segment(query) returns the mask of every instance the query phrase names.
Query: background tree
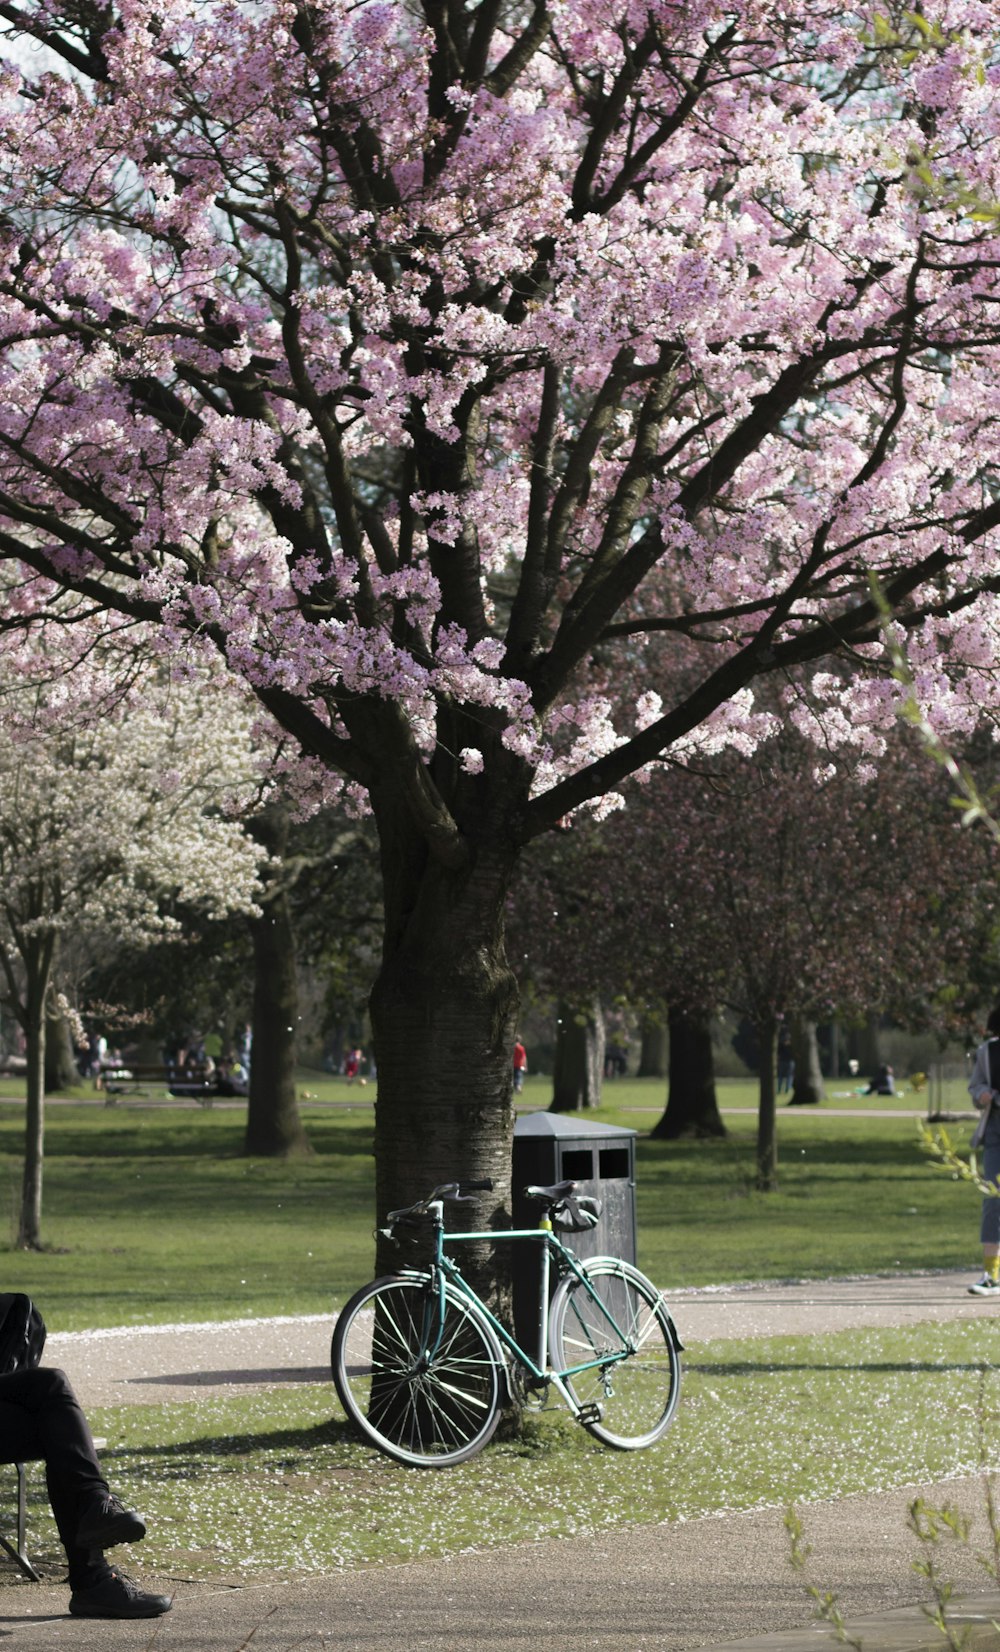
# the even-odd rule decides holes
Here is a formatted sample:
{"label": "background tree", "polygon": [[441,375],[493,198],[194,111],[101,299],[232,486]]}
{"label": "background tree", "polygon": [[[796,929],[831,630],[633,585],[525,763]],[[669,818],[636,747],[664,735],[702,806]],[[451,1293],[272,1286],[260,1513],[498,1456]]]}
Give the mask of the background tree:
{"label": "background tree", "polygon": [[636,1004],[664,995],[670,1006],[671,1061],[667,1108],[656,1135],[721,1134],[712,1075],[711,1017],[723,1003],[750,1019],[756,1031],[760,1088],[758,1174],[764,1189],[776,1183],[775,1050],[779,1026],[802,1027],[837,1012],[856,1021],[891,1014],[913,1026],[933,1026],[946,1035],[954,1026],[951,1007],[971,937],[979,935],[996,972],[996,869],[993,845],[961,832],[945,778],[920,764],[913,736],[896,729],[877,765],[820,762],[814,742],[789,729],[761,744],[750,758],[730,754],[694,769],[671,765],[636,789],[627,810],[604,824],[565,833],[522,868],[513,939],[536,986],[625,995]]}
{"label": "background tree", "polygon": [[791,1020],[789,1030],[790,1046],[795,1069],[792,1081],[790,1103],[797,1105],[816,1105],[823,1099],[825,1094],[821,1064],[816,1020],[802,1014],[796,1014]]}
{"label": "background tree", "polygon": [[297,961],[293,922],[287,886],[279,867],[288,847],[289,829],[287,810],[279,800],[256,812],[247,828],[271,861],[278,863],[274,876],[265,880],[258,911],[249,920],[254,960],[252,1013],[253,1051],[250,1073],[245,1142],[247,1153],[265,1155],[310,1153],[311,1149],[299,1113],[295,1082],[295,1068],[299,1013]]}
{"label": "background tree", "polygon": [[[463,1174],[509,1179],[511,1046],[518,995],[502,945],[506,892],[522,846],[700,729],[753,742],[749,688],[760,677],[837,652],[876,679],[879,614],[867,587],[873,569],[901,622],[927,638],[921,684],[936,706],[972,719],[982,691],[960,675],[993,659],[998,503],[993,462],[1000,326],[989,297],[999,245],[996,221],[967,203],[997,193],[992,43],[961,0],[940,0],[937,34],[900,22],[912,51],[863,34],[827,0],[804,0],[792,16],[762,0],[595,11],[587,0],[549,6],[267,3],[256,7],[0,0],[9,30],[48,49],[22,55],[3,78],[0,261],[0,553],[25,576],[12,617],[51,611],[55,585],[80,606],[157,628],[164,649],[217,649],[310,757],[368,793],[379,834],[385,897],[384,947],[371,1007],[379,1069],[377,1152],[379,1206],[406,1203],[415,1185]],[[588,681],[594,658],[635,660],[645,640],[683,655],[688,684],[674,701],[614,704]],[[943,168],[929,189],[920,163],[931,130]],[[884,713],[884,684],[874,680],[866,710]]]}
{"label": "background tree", "polygon": [[84,715],[82,686],[77,680],[72,722],[58,687],[52,685],[53,656],[44,649],[35,649],[0,658],[0,689],[4,714],[0,724],[0,956],[6,1000],[23,1029],[27,1057],[25,1158],[17,1242],[19,1248],[41,1247],[46,1019],[60,934],[89,932],[97,942],[144,935],[171,927],[160,898],[173,895],[217,912],[252,908],[261,856],[239,824],[220,811],[257,786],[249,761],[249,717],[241,717],[230,693],[203,683],[183,687],[146,679],[141,690],[112,700],[100,672],[91,672],[89,715]]}
{"label": "background tree", "polygon": [[759,1084],[758,1181],[765,1189],[776,1182],[775,1051],[781,1021],[828,1019],[833,1009],[850,1016],[899,1011],[918,983],[926,1005],[947,982],[948,941],[963,933],[976,901],[992,900],[996,873],[986,844],[970,853],[944,785],[917,762],[913,739],[899,732],[868,782],[856,776],[853,766],[818,765],[814,746],[788,733],[766,745],[748,762],[727,761],[701,789],[678,771],[649,789],[675,821],[687,810],[691,830],[682,866],[669,866],[666,905],[675,926],[685,932],[697,922],[694,906],[713,905],[732,967],[724,993],[729,1004],[752,1020],[757,1034]]}
{"label": "background tree", "polygon": [[[576,1013],[588,1002],[624,1000],[641,1017],[650,1005],[669,1028],[667,1108],[653,1133],[670,1140],[683,1135],[720,1136],[726,1134],[715,1094],[712,1021],[730,989],[733,961],[724,914],[699,880],[705,865],[698,860],[699,820],[676,815],[671,795],[655,783],[630,796],[628,809],[600,823],[585,820],[533,847],[519,869],[510,912],[511,951],[533,996],[565,1001],[559,1016]],[[687,868],[692,879],[681,895]]]}
{"label": "background tree", "polygon": [[600,1106],[607,1044],[604,1017],[600,998],[594,998],[588,1003],[578,1003],[573,999],[563,999],[557,1006],[552,1098],[549,1110],[557,1112],[594,1108]]}
{"label": "background tree", "polygon": [[[203,910],[171,902],[170,913],[176,924],[167,935],[142,936],[141,944],[122,941],[112,949],[76,943],[64,954],[61,978],[72,1002],[118,1044],[141,1042],[158,1050],[214,1029],[231,1045],[235,1029],[252,1021],[257,1075],[267,1072],[248,1105],[247,1151],[277,1154],[301,1151],[303,1135],[289,1053],[288,1026],[295,1027],[295,1061],[302,1061],[301,1016],[277,1011],[277,994],[270,992],[275,967],[307,997],[306,1019],[323,1018],[309,1033],[337,1055],[363,1011],[377,962],[379,914],[377,855],[369,822],[349,818],[341,811],[322,809],[304,819],[291,818],[287,804],[274,805],[281,810],[282,858],[268,863],[258,901],[260,916],[229,915],[211,922]],[[254,946],[253,929],[267,918],[267,907],[281,904],[283,921],[268,926],[266,944]],[[270,1028],[275,1021],[284,1056],[276,1060],[266,1053]],[[264,998],[263,1013],[253,1018],[254,997]],[[322,1060],[319,1048],[306,1052],[306,1059]],[[271,956],[281,939],[282,949],[277,966]]]}

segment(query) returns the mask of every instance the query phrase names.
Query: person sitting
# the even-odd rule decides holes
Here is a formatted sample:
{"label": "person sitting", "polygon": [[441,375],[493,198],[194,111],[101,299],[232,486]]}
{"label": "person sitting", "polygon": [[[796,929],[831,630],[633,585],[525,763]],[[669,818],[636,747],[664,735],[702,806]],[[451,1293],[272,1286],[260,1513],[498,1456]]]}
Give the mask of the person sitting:
{"label": "person sitting", "polygon": [[893,1069],[887,1064],[882,1064],[878,1069],[875,1076],[870,1082],[868,1089],[862,1093],[866,1095],[873,1094],[887,1096],[895,1096],[894,1078]]}
{"label": "person sitting", "polygon": [[44,1460],[49,1501],[69,1566],[70,1614],[78,1617],[125,1619],[158,1617],[172,1608],[171,1596],[143,1592],[134,1581],[109,1565],[103,1552],[121,1543],[134,1543],[145,1536],[145,1521],[110,1492],[97,1456],[90,1428],[66,1374],[57,1368],[35,1367],[0,1376],[0,1460],[8,1462]]}
{"label": "person sitting", "polygon": [[220,1058],[216,1068],[215,1083],[215,1093],[221,1097],[247,1096],[248,1091],[248,1079],[240,1065],[233,1058],[224,1055]]}

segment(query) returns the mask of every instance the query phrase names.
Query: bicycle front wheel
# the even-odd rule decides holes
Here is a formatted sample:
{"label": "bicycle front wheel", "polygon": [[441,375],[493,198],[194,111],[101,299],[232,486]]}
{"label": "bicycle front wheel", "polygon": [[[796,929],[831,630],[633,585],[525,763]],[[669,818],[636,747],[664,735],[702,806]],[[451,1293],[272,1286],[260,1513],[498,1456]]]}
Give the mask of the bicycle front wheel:
{"label": "bicycle front wheel", "polygon": [[373,1282],[354,1295],[338,1316],[332,1342],[332,1373],[337,1392],[349,1418],[374,1446],[397,1461],[417,1467],[447,1467],[461,1462],[475,1455],[493,1435],[500,1417],[503,1353],[490,1328],[458,1294],[446,1285],[442,1305],[437,1288],[429,1278],[386,1277]]}
{"label": "bicycle front wheel", "polygon": [[601,1442],[621,1450],[641,1449],[663,1436],[673,1417],[680,1395],[680,1363],[676,1333],[656,1287],[632,1265],[618,1259],[600,1256],[579,1263],[587,1283],[571,1274],[562,1279],[550,1306],[552,1359],[577,1403],[587,1408],[580,1421]]}

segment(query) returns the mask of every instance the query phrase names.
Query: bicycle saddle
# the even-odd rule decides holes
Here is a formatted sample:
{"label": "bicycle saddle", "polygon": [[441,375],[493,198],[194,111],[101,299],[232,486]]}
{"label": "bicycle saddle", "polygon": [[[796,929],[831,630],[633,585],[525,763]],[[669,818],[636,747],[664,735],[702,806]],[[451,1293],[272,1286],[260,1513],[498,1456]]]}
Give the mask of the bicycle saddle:
{"label": "bicycle saddle", "polygon": [[575,1192],[579,1185],[575,1180],[567,1180],[550,1186],[532,1185],[525,1188],[524,1193],[526,1197],[551,1204],[555,1204],[561,1199]]}

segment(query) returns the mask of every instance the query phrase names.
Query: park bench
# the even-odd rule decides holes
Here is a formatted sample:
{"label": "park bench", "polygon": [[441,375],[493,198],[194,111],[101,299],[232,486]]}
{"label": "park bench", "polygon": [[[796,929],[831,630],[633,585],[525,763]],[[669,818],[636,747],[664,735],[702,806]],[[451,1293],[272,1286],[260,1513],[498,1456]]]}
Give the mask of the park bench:
{"label": "park bench", "polygon": [[108,1105],[114,1105],[119,1096],[147,1093],[151,1090],[166,1092],[175,1097],[193,1097],[205,1106],[211,1106],[216,1094],[214,1079],[201,1078],[194,1074],[181,1074],[163,1064],[123,1063],[105,1063],[101,1070],[101,1080]]}

